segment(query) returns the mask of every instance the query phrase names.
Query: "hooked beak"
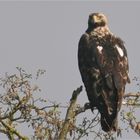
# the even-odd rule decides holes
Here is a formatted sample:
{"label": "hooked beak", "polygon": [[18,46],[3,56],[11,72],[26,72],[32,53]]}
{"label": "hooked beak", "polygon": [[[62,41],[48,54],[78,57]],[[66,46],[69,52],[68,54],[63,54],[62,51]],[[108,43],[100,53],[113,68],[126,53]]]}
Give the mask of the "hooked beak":
{"label": "hooked beak", "polygon": [[94,23],[99,23],[100,21],[99,17],[95,16],[93,16]]}

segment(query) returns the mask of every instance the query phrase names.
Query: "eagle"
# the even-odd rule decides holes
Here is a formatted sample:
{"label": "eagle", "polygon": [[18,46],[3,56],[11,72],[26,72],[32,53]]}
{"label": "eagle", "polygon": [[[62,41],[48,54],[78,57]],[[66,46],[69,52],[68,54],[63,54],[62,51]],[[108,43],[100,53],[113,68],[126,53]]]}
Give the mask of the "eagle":
{"label": "eagle", "polygon": [[82,79],[86,90],[92,112],[96,107],[99,112],[101,116],[101,126],[103,131],[108,132],[114,132],[118,130],[118,113],[120,110],[125,89],[125,84],[130,83],[129,74],[128,76],[129,69],[127,51],[124,45],[124,41],[120,38],[116,36],[109,30],[107,17],[102,13],[90,13],[88,21],[88,27],[84,34],[81,36],[78,47],[78,64]]}

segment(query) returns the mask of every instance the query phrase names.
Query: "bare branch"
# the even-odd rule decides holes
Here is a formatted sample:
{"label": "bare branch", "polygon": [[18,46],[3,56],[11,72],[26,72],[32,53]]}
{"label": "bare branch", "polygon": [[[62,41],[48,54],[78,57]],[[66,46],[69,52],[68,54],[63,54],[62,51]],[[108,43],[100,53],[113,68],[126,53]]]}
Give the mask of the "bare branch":
{"label": "bare branch", "polygon": [[80,93],[82,90],[82,86],[78,88],[76,88],[78,89],[74,91],[72,95],[72,97],[70,101],[70,105],[67,111],[67,112],[63,126],[61,131],[59,135],[59,138],[57,139],[64,140],[65,140],[68,132],[69,131],[69,127],[70,123],[74,121],[75,115],[76,104],[77,98]]}
{"label": "bare branch", "polygon": [[[28,138],[26,137],[22,137],[24,136],[20,135],[20,133],[12,127],[7,124],[3,121],[0,122],[5,126],[6,129],[7,127],[8,132],[5,131],[6,134],[12,136],[14,133],[19,139],[24,140],[28,140]],[[3,130],[3,132],[4,132],[4,131]]]}
{"label": "bare branch", "polygon": [[140,97],[140,92],[136,93],[128,93],[123,96],[123,98],[130,97]]}

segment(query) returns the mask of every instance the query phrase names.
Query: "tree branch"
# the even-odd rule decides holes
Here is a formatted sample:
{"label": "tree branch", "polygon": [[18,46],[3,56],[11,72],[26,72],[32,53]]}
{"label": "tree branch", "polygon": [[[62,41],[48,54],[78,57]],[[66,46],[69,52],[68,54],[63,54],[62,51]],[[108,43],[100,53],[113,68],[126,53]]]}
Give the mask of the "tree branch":
{"label": "tree branch", "polygon": [[6,133],[4,134],[10,135],[10,138],[14,133],[17,137],[18,136],[19,139],[24,140],[28,140],[28,138],[23,136],[18,132],[16,131],[18,130],[16,130],[12,127],[2,121],[1,120],[2,125],[8,130],[8,134],[5,130]]}
{"label": "tree branch", "polygon": [[[79,107],[76,111],[75,115],[77,116],[79,114],[84,112],[89,109],[91,109],[90,104],[91,103],[84,103],[86,104],[82,107]],[[140,97],[140,92],[136,93],[128,93],[123,96],[124,99],[130,97],[136,97],[136,98]],[[136,106],[140,106],[140,104],[134,102],[130,102],[124,101],[123,100],[122,105]],[[95,107],[95,109],[96,109],[96,108]]]}
{"label": "tree branch", "polygon": [[82,87],[81,85],[78,89],[73,92],[72,97],[70,101],[70,105],[67,111],[67,112],[63,126],[58,138],[58,139],[63,140],[65,140],[68,132],[69,132],[69,128],[71,121],[72,123],[75,117],[75,113],[76,105],[77,98],[81,91],[82,91]]}
{"label": "tree branch", "polygon": [[132,97],[140,97],[140,92],[136,93],[128,93],[123,96],[123,98]]}

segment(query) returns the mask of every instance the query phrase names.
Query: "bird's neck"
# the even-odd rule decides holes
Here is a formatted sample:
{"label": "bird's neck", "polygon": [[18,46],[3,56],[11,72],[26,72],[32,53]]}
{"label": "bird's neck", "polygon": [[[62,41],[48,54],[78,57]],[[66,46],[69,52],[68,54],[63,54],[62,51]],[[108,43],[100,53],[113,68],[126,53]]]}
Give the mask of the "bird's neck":
{"label": "bird's neck", "polygon": [[87,31],[86,29],[86,33],[90,34],[94,33],[98,35],[99,34],[100,35],[101,34],[103,36],[108,34],[112,34],[109,29],[107,25],[103,26],[99,26],[95,28],[91,27],[88,27]]}

